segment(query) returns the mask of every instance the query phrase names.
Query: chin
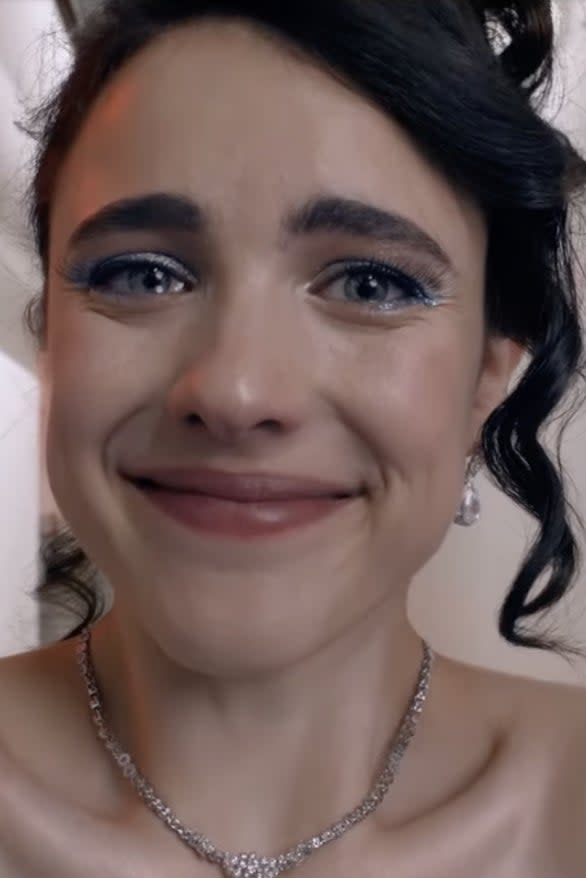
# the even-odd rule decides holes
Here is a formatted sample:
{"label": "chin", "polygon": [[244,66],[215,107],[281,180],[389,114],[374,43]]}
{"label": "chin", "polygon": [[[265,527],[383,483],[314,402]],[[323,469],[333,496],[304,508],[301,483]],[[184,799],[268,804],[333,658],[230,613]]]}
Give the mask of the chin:
{"label": "chin", "polygon": [[283,613],[280,619],[260,613],[243,612],[241,607],[224,605],[221,617],[211,612],[209,606],[197,610],[197,601],[193,601],[178,618],[176,602],[174,608],[158,608],[155,615],[151,609],[143,613],[142,625],[164,654],[176,664],[208,676],[232,678],[274,672],[296,665],[322,649],[340,633],[329,627],[321,627],[314,616],[301,620],[298,615],[293,622],[289,613]]}

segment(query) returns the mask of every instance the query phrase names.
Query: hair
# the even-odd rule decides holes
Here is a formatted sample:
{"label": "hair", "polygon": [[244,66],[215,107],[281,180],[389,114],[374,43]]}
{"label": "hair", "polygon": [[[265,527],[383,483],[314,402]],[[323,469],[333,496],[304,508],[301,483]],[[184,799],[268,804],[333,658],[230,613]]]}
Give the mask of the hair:
{"label": "hair", "polygon": [[[473,198],[486,216],[489,234],[485,299],[486,331],[518,341],[529,355],[529,363],[509,395],[484,423],[479,447],[490,480],[537,521],[538,530],[512,582],[498,616],[499,633],[511,644],[553,651],[565,657],[582,654],[571,643],[528,626],[530,616],[537,622],[568,593],[576,577],[580,555],[571,517],[581,526],[567,495],[560,451],[562,436],[578,404],[573,395],[562,417],[556,412],[585,375],[571,215],[586,187],[586,162],[567,137],[539,114],[552,86],[555,34],[551,5],[547,0],[301,0],[278,4],[272,0],[106,0],[72,36],[75,59],[65,81],[18,126],[37,141],[33,178],[25,199],[45,284],[27,306],[24,320],[42,350],[46,342],[49,212],[60,167],[99,91],[129,59],[162,33],[208,17],[241,18],[341,79],[403,126],[425,156],[457,187]],[[102,615],[105,603],[97,585],[98,572],[67,525],[43,536],[40,552],[43,573],[32,596],[53,603],[74,597],[80,622],[62,640],[70,639]],[[555,456],[547,452],[539,434],[554,419],[558,430]]]}

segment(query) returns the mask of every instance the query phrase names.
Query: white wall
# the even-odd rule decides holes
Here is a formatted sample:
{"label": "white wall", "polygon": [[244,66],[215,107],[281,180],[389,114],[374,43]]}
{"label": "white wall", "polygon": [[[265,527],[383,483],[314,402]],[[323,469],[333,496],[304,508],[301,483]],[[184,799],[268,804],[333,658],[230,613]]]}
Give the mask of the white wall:
{"label": "white wall", "polygon": [[[19,211],[18,195],[26,181],[25,155],[29,145],[6,124],[0,125],[0,347],[8,356],[0,357],[0,478],[2,501],[0,512],[0,562],[4,574],[0,593],[0,656],[22,651],[38,643],[36,610],[23,591],[31,586],[37,540],[39,506],[50,508],[42,487],[45,483],[44,473],[38,473],[34,433],[41,435],[38,406],[34,391],[34,353],[18,328],[21,311],[38,282],[27,255],[27,241]],[[478,481],[483,503],[483,518],[474,529],[453,528],[440,552],[418,577],[411,590],[410,609],[413,623],[438,651],[465,661],[548,679],[580,679],[555,657],[505,646],[496,633],[495,612],[515,571],[532,528],[530,520],[480,476]],[[15,93],[45,87],[52,60],[64,70],[67,63],[64,54],[47,42],[44,59],[39,57],[38,33],[58,25],[51,11],[49,0],[0,0],[0,102],[5,118],[17,112]],[[586,154],[586,60],[583,49],[586,39],[586,4],[580,0],[563,0],[564,78],[566,93],[558,122],[581,141]],[[586,519],[586,460],[583,454],[586,414],[584,410],[566,439],[566,458],[576,484],[575,503]],[[574,601],[559,613],[564,631],[574,632],[586,643],[586,615],[583,608],[586,580],[582,573]],[[45,72],[40,81],[35,73],[40,63]]]}
{"label": "white wall", "polygon": [[38,508],[38,384],[34,376],[0,352],[0,476],[2,511],[0,518],[0,555],[2,571],[0,590],[0,653],[9,654],[34,646],[38,639],[38,613],[35,604],[23,594],[23,585],[30,589],[36,582],[37,570],[36,559]]}
{"label": "white wall", "polygon": [[40,282],[25,224],[22,196],[29,179],[27,162],[31,154],[31,142],[11,123],[23,114],[22,98],[36,103],[66,70],[69,58],[59,20],[50,0],[0,0],[0,107],[3,115],[0,130],[0,570],[0,655],[8,655],[34,647],[39,641],[39,608],[25,593],[36,585],[40,503],[39,488],[39,383],[36,377],[35,352],[30,340],[21,327],[23,309]]}

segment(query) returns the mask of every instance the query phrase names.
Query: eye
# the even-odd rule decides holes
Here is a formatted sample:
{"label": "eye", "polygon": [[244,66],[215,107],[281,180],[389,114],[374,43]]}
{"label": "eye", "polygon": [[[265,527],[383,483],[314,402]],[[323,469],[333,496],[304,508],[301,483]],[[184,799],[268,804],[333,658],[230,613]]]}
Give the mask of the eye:
{"label": "eye", "polygon": [[115,257],[93,265],[74,265],[67,269],[58,272],[67,282],[84,289],[88,289],[108,297],[131,300],[140,297],[164,297],[193,291],[195,280],[191,274],[176,260],[162,254],[129,254]]}
{"label": "eye", "polygon": [[342,268],[334,266],[329,278],[320,282],[320,288],[325,286],[333,292],[332,299],[344,301],[363,309],[373,311],[394,311],[407,305],[424,304],[431,306],[438,304],[438,295],[434,289],[438,284],[436,277],[422,268],[408,274],[391,264],[369,261],[346,263]]}

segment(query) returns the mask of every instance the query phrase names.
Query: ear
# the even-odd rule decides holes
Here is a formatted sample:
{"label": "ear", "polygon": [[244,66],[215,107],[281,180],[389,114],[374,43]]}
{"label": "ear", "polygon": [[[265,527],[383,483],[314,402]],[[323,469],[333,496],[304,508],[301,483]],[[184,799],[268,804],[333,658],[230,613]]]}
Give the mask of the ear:
{"label": "ear", "polygon": [[471,420],[470,454],[477,445],[482,428],[490,415],[507,397],[512,378],[526,350],[522,345],[512,339],[494,335],[487,335],[480,370],[474,396]]}

